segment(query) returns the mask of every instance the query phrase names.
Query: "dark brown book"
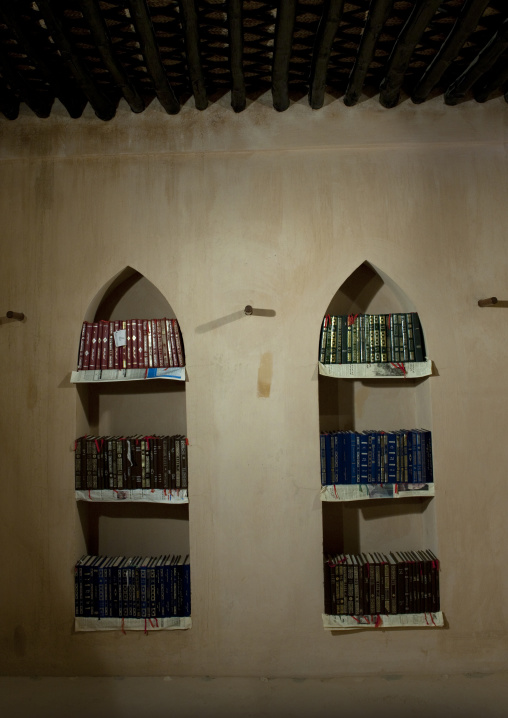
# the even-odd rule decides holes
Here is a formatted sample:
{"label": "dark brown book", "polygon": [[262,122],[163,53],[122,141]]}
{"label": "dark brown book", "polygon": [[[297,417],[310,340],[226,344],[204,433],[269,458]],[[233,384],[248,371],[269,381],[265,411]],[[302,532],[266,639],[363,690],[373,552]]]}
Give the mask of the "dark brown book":
{"label": "dark brown book", "polygon": [[173,366],[168,346],[167,327],[167,321],[165,318],[161,320],[162,343],[163,359],[163,363],[162,365],[165,369]]}
{"label": "dark brown book", "polygon": [[179,366],[178,356],[177,351],[175,333],[175,329],[174,324],[172,319],[166,319],[167,332],[169,336],[169,350],[171,354],[173,366]]}
{"label": "dark brown book", "polygon": [[78,371],[83,369],[84,354],[85,348],[86,334],[87,324],[86,320],[82,325],[79,348],[78,353],[77,367]]}
{"label": "dark brown book", "polygon": [[178,366],[182,367],[185,366],[185,359],[184,354],[183,341],[178,322],[175,318],[172,321],[174,328],[176,347],[178,359]]}

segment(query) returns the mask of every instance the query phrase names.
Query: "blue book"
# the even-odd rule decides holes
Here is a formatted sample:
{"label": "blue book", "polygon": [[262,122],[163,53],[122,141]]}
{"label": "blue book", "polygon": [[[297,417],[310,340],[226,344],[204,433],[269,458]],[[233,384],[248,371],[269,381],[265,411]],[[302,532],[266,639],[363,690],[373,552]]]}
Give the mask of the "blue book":
{"label": "blue book", "polygon": [[148,606],[148,566],[150,561],[150,557],[145,557],[142,561],[139,567],[140,600],[140,617],[145,618],[149,617]]}
{"label": "blue book", "polygon": [[350,450],[349,464],[350,470],[350,480],[351,484],[355,484],[359,483],[359,442],[357,433],[353,432],[348,432],[348,439]]}
{"label": "blue book", "polygon": [[389,432],[386,434],[387,440],[386,473],[386,481],[389,483],[396,483],[397,479],[397,441],[395,432]]}
{"label": "blue book", "polygon": [[326,485],[326,437],[324,433],[320,433],[320,457],[321,479],[321,485]]}
{"label": "blue book", "polygon": [[360,456],[360,464],[359,468],[360,470],[360,474],[359,483],[365,484],[368,483],[369,457],[369,437],[364,433],[359,434]]}
{"label": "blue book", "polygon": [[331,466],[331,482],[335,484],[339,483],[339,473],[341,466],[341,461],[339,441],[339,436],[338,432],[333,432],[331,435],[331,455],[332,459]]}
{"label": "blue book", "polygon": [[183,572],[183,602],[182,611],[181,615],[187,617],[191,615],[191,598],[190,575],[190,565],[188,561],[188,556],[184,559]]}
{"label": "blue book", "polygon": [[421,430],[422,450],[422,483],[433,483],[433,469],[432,446],[432,441],[431,432],[428,430]]}

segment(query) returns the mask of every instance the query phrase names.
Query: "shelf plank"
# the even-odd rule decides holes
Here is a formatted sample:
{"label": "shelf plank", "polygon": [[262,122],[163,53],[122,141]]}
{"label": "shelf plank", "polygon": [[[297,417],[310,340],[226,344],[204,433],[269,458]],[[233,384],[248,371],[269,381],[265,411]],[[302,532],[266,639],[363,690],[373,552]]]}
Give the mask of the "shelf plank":
{"label": "shelf plank", "polygon": [[190,617],[175,617],[143,619],[129,618],[113,618],[75,617],[74,628],[76,632],[120,631],[142,631],[146,632],[153,631],[182,630],[186,630],[192,628],[192,622]]}
{"label": "shelf plank", "polygon": [[404,484],[404,489],[398,484],[360,484],[350,485],[338,484],[322,486],[320,493],[321,501],[338,502],[385,499],[424,498],[435,496],[435,486],[432,482],[428,484]]}
{"label": "shelf plank", "polygon": [[420,378],[432,375],[432,361],[428,359],[423,362],[389,363],[366,363],[344,364],[325,364],[318,362],[319,374],[335,378],[354,379],[372,379]]}
{"label": "shelf plank", "polygon": [[440,611],[429,613],[401,614],[362,616],[336,615],[323,614],[323,627],[327,630],[356,630],[378,628],[438,628],[444,626],[444,614]]}
{"label": "shelf plank", "polygon": [[71,372],[71,383],[86,383],[130,381],[144,381],[154,379],[163,379],[170,380],[185,381],[186,377],[186,367],[173,367],[171,368],[130,369],[120,370],[84,370]]}
{"label": "shelf plank", "polygon": [[189,504],[188,489],[175,490],[147,489],[128,490],[118,489],[116,490],[75,490],[75,497],[77,501],[94,502],[150,503],[175,505],[174,504]]}

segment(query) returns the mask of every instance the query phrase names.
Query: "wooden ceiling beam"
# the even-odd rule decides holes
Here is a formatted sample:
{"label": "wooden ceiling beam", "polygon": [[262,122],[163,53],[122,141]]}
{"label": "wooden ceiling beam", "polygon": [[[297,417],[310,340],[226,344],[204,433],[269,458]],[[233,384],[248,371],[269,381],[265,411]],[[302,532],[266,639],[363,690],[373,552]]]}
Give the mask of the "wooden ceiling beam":
{"label": "wooden ceiling beam", "polygon": [[278,5],[275,29],[275,33],[272,72],[272,99],[274,108],[278,111],[283,111],[287,109],[290,103],[289,94],[289,67],[293,38],[294,28],[296,17],[296,0],[281,0]]}
{"label": "wooden ceiling beam", "polygon": [[445,93],[445,103],[448,105],[455,105],[463,99],[468,91],[494,64],[500,56],[508,47],[508,17],[503,22],[501,26],[494,34],[462,74],[449,86]]}
{"label": "wooden ceiling beam", "polygon": [[0,53],[0,70],[2,76],[11,89],[11,94],[14,93],[18,94],[20,98],[38,117],[43,118],[49,117],[54,100],[54,96],[45,92],[37,92],[33,90],[23,76],[17,69],[5,51],[1,48]]}
{"label": "wooden ceiling beam", "polygon": [[24,25],[20,20],[13,4],[0,2],[0,19],[7,25],[19,44],[44,78],[53,89],[55,94],[72,118],[80,117],[88,100],[81,91],[73,87],[61,77],[48,59],[41,42],[36,39],[35,35],[27,31]]}
{"label": "wooden ceiling beam", "polygon": [[310,78],[309,101],[311,108],[317,110],[323,106],[325,100],[326,78],[326,74],[335,36],[339,27],[345,0],[328,0],[324,11],[318,26],[312,59],[311,73]]}
{"label": "wooden ceiling beam", "polygon": [[17,118],[19,114],[19,108],[20,102],[13,92],[9,89],[2,79],[0,77],[0,112],[9,120],[13,120]]}
{"label": "wooden ceiling beam", "polygon": [[467,39],[476,28],[481,17],[490,0],[466,0],[450,32],[433,59],[422,75],[419,81],[413,90],[411,98],[414,103],[421,103],[426,99],[460,51]]}
{"label": "wooden ceiling beam", "polygon": [[161,59],[155,34],[147,6],[145,0],[127,0],[131,18],[136,30],[148,72],[152,79],[158,99],[163,108],[170,114],[177,114],[180,109],[180,103],[176,97],[167,77],[165,69]]}
{"label": "wooden ceiling beam", "polygon": [[[481,78],[477,84],[473,89],[475,100],[481,103],[486,101],[491,93],[501,88],[502,90],[508,81],[508,65],[503,64],[503,66],[494,70],[492,74],[489,73],[487,77]],[[508,94],[504,92],[505,100],[508,101]]]}
{"label": "wooden ceiling beam", "polygon": [[95,43],[104,63],[111,75],[116,85],[131,108],[133,112],[137,113],[142,112],[145,108],[145,104],[134,85],[130,80],[127,74],[115,55],[107,27],[102,14],[97,0],[80,0],[80,4],[83,15],[89,26]]}
{"label": "wooden ceiling beam", "polygon": [[231,106],[235,112],[239,112],[245,109],[246,105],[246,97],[245,80],[243,66],[243,21],[242,0],[228,0],[227,4],[228,12],[228,25],[229,33],[230,53],[229,57],[232,87],[231,88]]}
{"label": "wooden ceiling beam", "polygon": [[389,57],[386,74],[381,83],[379,100],[384,107],[391,108],[397,105],[402,85],[411,57],[416,46],[442,1],[443,0],[424,0],[415,4],[411,13],[400,33]]}
{"label": "wooden ceiling beam", "polygon": [[369,12],[365,28],[362,35],[357,55],[349,78],[347,87],[344,98],[344,103],[348,106],[352,106],[357,103],[361,94],[367,72],[373,57],[378,37],[390,13],[394,0],[371,0]]}
{"label": "wooden ceiling beam", "polygon": [[194,0],[179,0],[183,22],[183,27],[185,38],[185,43],[188,71],[196,108],[199,110],[207,109],[208,103],[201,60],[198,19]]}
{"label": "wooden ceiling beam", "polygon": [[72,43],[68,36],[60,15],[55,10],[55,3],[50,0],[37,0],[37,6],[55,45],[77,82],[80,88],[88,100],[98,118],[106,121],[114,117],[116,110],[116,104],[98,87],[88,69],[76,53]]}

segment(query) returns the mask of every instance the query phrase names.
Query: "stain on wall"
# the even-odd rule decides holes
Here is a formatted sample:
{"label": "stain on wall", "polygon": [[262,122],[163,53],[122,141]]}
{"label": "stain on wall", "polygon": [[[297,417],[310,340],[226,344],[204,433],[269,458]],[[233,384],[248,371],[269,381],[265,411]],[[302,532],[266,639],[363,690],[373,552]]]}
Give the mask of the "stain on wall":
{"label": "stain on wall", "polygon": [[268,398],[270,395],[273,370],[273,357],[271,352],[266,352],[261,355],[260,363],[258,371],[258,378],[257,389],[258,397],[263,398]]}

